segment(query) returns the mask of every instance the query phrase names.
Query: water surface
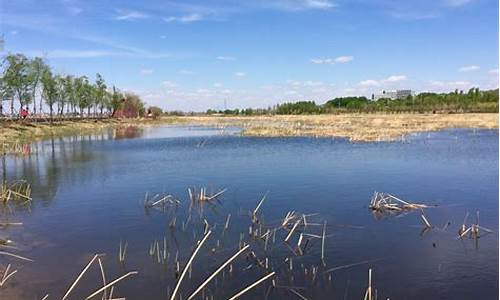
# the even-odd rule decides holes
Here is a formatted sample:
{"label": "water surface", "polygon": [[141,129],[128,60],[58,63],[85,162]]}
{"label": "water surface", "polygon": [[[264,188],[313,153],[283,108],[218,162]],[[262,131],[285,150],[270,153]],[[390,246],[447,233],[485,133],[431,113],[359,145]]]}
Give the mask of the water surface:
{"label": "water surface", "polygon": [[[189,257],[195,243],[203,234],[203,219],[207,220],[214,232],[192,267],[191,277],[180,287],[184,298],[210,273],[237,250],[241,232],[259,258],[269,257],[271,269],[277,272],[277,288],[269,290],[270,281],[248,293],[244,299],[296,297],[288,288],[292,288],[309,299],[362,299],[368,283],[368,268],[373,268],[373,284],[382,299],[497,299],[498,288],[498,130],[450,130],[412,135],[403,141],[376,143],[351,143],[343,139],[321,138],[266,138],[240,137],[236,128],[223,130],[198,127],[166,127],[140,130],[131,129],[95,135],[54,139],[33,144],[29,156],[7,157],[2,164],[4,176],[9,180],[26,179],[32,183],[34,200],[31,206],[12,206],[11,210],[4,208],[1,220],[24,222],[22,227],[11,226],[0,231],[0,237],[7,237],[16,242],[20,254],[34,259],[33,264],[0,257],[0,267],[12,262],[19,271],[0,291],[1,299],[40,299],[47,293],[59,299],[94,253],[107,253],[104,262],[108,278],[115,278],[130,270],[139,270],[139,275],[127,279],[117,285],[115,295],[129,299],[165,299],[175,286],[174,257],[179,256],[181,269]],[[305,256],[296,256],[283,242],[285,231],[276,234],[276,242],[264,250],[263,240],[255,241],[248,236],[249,214],[267,191],[267,197],[260,210],[264,229],[278,223],[288,211],[317,215],[311,217],[311,222],[327,223],[327,237],[325,245],[325,267],[320,261],[321,241],[313,238]],[[227,298],[270,271],[254,265],[252,259],[242,255],[234,264],[232,273],[226,272],[210,284],[204,295],[216,299]],[[424,213],[435,228],[425,233],[419,212],[377,220],[367,206],[374,191],[387,192],[411,201],[437,205]],[[480,213],[480,225],[496,231],[477,240],[457,239],[457,233],[467,211],[471,214],[467,222],[474,223],[478,209]],[[211,194],[227,187],[227,192],[213,204],[189,209],[188,187],[206,187]],[[168,193],[179,199],[181,206],[165,210],[145,209],[143,202],[146,194]],[[73,299],[83,298],[101,286],[99,268],[95,265],[73,292]],[[169,261],[162,264],[149,255],[150,245],[157,240],[163,249],[163,239],[167,240]],[[128,242],[125,264],[120,264],[117,258],[120,241]],[[368,263],[322,275],[329,268],[364,261]],[[311,225],[304,231],[321,235],[322,226]],[[228,214],[232,215],[229,229],[223,235],[222,230]],[[168,226],[176,217],[176,228]],[[316,276],[311,274],[313,266],[318,268]],[[297,243],[298,235],[293,235],[293,243]],[[293,265],[290,271],[289,256]]]}

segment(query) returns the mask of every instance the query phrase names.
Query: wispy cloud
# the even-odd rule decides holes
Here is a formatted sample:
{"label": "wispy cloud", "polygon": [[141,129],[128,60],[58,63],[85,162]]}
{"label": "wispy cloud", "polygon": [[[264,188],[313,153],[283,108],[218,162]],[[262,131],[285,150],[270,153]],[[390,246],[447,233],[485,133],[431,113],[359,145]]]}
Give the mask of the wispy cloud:
{"label": "wispy cloud", "polygon": [[466,5],[473,2],[475,0],[440,0],[418,1],[396,1],[368,0],[364,0],[365,3],[371,3],[376,7],[386,12],[386,14],[393,18],[405,21],[415,21],[432,19],[440,17],[446,14],[446,12]]}
{"label": "wispy cloud", "polygon": [[164,16],[163,21],[169,23],[174,22],[185,23],[189,23],[203,20],[204,18],[202,14],[198,13],[193,13],[186,15],[177,17],[173,16],[165,17]]}
{"label": "wispy cloud", "polygon": [[460,72],[471,72],[480,70],[480,66],[474,65],[470,65],[468,66],[464,66],[458,69],[457,71]]}
{"label": "wispy cloud", "polygon": [[231,56],[218,56],[217,55],[216,60],[225,61],[232,61],[236,60],[236,58]]}
{"label": "wispy cloud", "polygon": [[393,75],[391,76],[389,76],[386,80],[385,78],[384,82],[397,82],[404,81],[408,78],[404,75]]}
{"label": "wispy cloud", "polygon": [[81,14],[83,11],[79,2],[80,1],[74,0],[60,0],[59,2],[61,5],[62,6],[66,8],[66,10],[70,15],[75,16]]}
{"label": "wispy cloud", "polygon": [[492,69],[488,71],[489,74],[498,75],[499,73],[499,69],[498,68],[496,69]]}
{"label": "wispy cloud", "polygon": [[458,7],[463,6],[465,5],[473,2],[473,0],[444,0],[445,5],[452,7]]}
{"label": "wispy cloud", "polygon": [[149,14],[139,11],[123,10],[119,9],[118,11],[117,9],[117,14],[114,18],[115,20],[122,21],[131,21],[136,20],[149,18],[150,16]]}
{"label": "wispy cloud", "polygon": [[152,69],[141,69],[140,72],[141,75],[145,76],[150,75],[154,73],[154,70]]}
{"label": "wispy cloud", "polygon": [[368,79],[368,80],[361,81],[359,84],[359,85],[364,86],[379,86],[380,84],[380,82],[376,80],[372,79]]}
{"label": "wispy cloud", "polygon": [[313,10],[326,10],[334,8],[337,6],[334,2],[327,0],[268,0],[266,1],[254,1],[252,5],[258,8],[260,7],[285,11],[290,11]]}
{"label": "wispy cloud", "polygon": [[388,14],[394,18],[407,21],[413,21],[431,19],[437,18],[441,15],[440,14],[436,12],[425,12],[405,11],[389,11]]}
{"label": "wispy cloud", "polygon": [[467,81],[431,81],[430,84],[434,86],[466,86],[471,84],[471,82]]}
{"label": "wispy cloud", "polygon": [[336,3],[335,5],[333,2],[326,0],[305,0],[304,3],[306,7],[317,9],[327,9],[331,8],[336,7]]}
{"label": "wispy cloud", "polygon": [[338,56],[340,57],[332,58],[320,58],[310,59],[311,63],[316,64],[328,64],[332,65],[338,63],[342,63],[340,64],[347,63],[353,60],[355,58],[352,56]]}
{"label": "wispy cloud", "polygon": [[385,84],[392,84],[400,82],[407,80],[407,76],[405,75],[392,75],[382,80],[380,80],[370,79],[359,82],[359,85],[364,86],[379,86]]}
{"label": "wispy cloud", "polygon": [[242,72],[237,72],[233,74],[237,77],[240,77],[241,78],[246,76],[246,73]]}
{"label": "wispy cloud", "polygon": [[467,89],[473,87],[474,85],[472,82],[468,81],[459,80],[455,81],[440,81],[436,80],[434,81],[430,81],[429,84],[429,89],[431,90],[443,92],[447,92],[454,89]]}

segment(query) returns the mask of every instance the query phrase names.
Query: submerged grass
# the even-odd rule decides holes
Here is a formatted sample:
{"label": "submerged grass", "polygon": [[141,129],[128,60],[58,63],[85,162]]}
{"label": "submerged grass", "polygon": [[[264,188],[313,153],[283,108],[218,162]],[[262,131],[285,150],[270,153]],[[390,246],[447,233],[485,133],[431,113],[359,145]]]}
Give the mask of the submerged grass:
{"label": "submerged grass", "polygon": [[[337,266],[331,264],[332,260],[327,258],[327,237],[332,235],[331,225],[317,213],[303,213],[292,210],[287,211],[282,218],[269,222],[265,220],[267,191],[246,214],[237,214],[234,218],[243,217],[243,225],[239,229],[248,227],[248,235],[241,232],[239,242],[234,241],[228,245],[225,232],[231,229],[231,214],[226,215],[216,222],[204,213],[203,206],[212,208],[221,204],[219,200],[213,201],[225,193],[226,188],[212,194],[207,193],[206,188],[194,189],[189,188],[187,201],[181,201],[168,194],[146,197],[144,202],[146,207],[154,207],[172,204],[173,210],[156,210],[155,213],[163,214],[171,220],[166,220],[171,239],[167,241],[167,234],[163,238],[163,247],[157,239],[149,246],[149,255],[161,265],[165,274],[171,274],[170,281],[166,288],[169,300],[184,299],[216,299],[230,295],[229,299],[238,299],[251,292],[261,296],[265,290],[265,299],[273,292],[277,293],[281,290],[292,294],[301,299],[311,299],[314,295],[314,289],[318,289],[327,284],[331,285],[333,272],[367,264],[371,266],[380,259],[365,260]],[[82,299],[90,299],[98,296],[102,299],[113,299],[113,293],[117,283],[133,275],[137,275],[139,271],[126,271],[124,265],[128,242],[120,240],[118,252],[118,260],[121,266],[120,275],[113,280],[108,280],[104,268],[103,260],[104,254],[95,254],[66,290],[62,300],[73,298],[77,286],[97,262],[101,271],[97,286]],[[370,207],[373,211],[392,216],[414,211],[420,211],[422,220],[428,229],[433,227],[422,211],[432,205],[409,202],[387,193],[375,193],[370,202]],[[459,239],[468,236],[477,240],[480,228],[484,233],[492,231],[479,225],[479,212],[475,223],[466,226],[468,213],[459,232]],[[372,269],[369,268],[368,288],[359,291],[359,299],[364,299],[374,300],[378,298],[378,291],[372,286]],[[204,277],[196,285],[192,275],[206,261],[194,263],[204,256],[215,262],[200,272]],[[188,229],[192,230],[193,236],[186,241],[193,244],[180,246],[175,236],[175,232],[185,235],[190,235]],[[0,277],[0,288],[18,271],[10,271],[10,263]],[[235,291],[224,291],[225,280],[231,280],[236,286]],[[4,255],[27,261],[33,260],[5,251],[0,251],[0,255]],[[183,295],[182,286],[192,288],[192,292]],[[176,210],[180,205],[187,209],[187,214],[178,214],[183,210]],[[246,283],[240,274],[249,274]],[[170,283],[175,283],[174,290],[170,293]],[[219,261],[217,256],[222,253],[229,253],[221,255],[224,259]],[[172,267],[167,267],[170,256]],[[175,226],[178,219],[182,226]],[[193,205],[201,209],[193,210]]]}

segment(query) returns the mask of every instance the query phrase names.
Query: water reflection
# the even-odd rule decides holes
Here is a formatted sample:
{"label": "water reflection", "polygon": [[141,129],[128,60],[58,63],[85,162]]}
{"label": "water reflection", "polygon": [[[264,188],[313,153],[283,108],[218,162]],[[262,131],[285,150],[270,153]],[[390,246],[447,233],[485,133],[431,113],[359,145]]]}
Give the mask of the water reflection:
{"label": "water reflection", "polygon": [[143,135],[145,129],[132,126],[128,126],[128,127],[121,128],[117,128],[113,130],[113,138],[116,139],[124,139],[137,138]]}
{"label": "water reflection", "polygon": [[[174,263],[176,255],[181,268],[188,259],[196,242],[207,230],[207,222],[213,230],[213,236],[197,259],[184,290],[183,298],[238,249],[239,242],[251,240],[254,255],[242,256],[233,266],[233,273],[223,272],[206,294],[225,299],[243,286],[261,278],[268,257],[273,269],[279,273],[278,288],[268,292],[269,283],[249,294],[248,298],[261,299],[267,295],[272,299],[295,296],[287,287],[304,288],[295,290],[311,299],[337,298],[346,299],[361,299],[366,288],[368,264],[356,264],[367,261],[374,270],[374,282],[382,297],[413,299],[452,298],[457,299],[492,298],[498,289],[498,237],[492,234],[476,239],[457,239],[457,230],[467,209],[481,211],[481,225],[498,231],[498,131],[453,131],[414,136],[401,143],[380,143],[352,144],[340,139],[280,138],[245,138],[214,129],[190,127],[171,127],[140,130],[105,131],[98,134],[54,139],[33,144],[29,155],[3,157],[2,162],[2,180],[28,179],[33,187],[33,205],[30,211],[19,211],[9,215],[10,220],[23,222],[23,228],[10,227],[0,233],[16,241],[25,255],[34,258],[36,263],[25,265],[0,295],[9,299],[43,298],[45,291],[59,296],[96,251],[108,253],[105,263],[106,271],[117,276],[131,270],[139,270],[139,276],[119,286],[120,297],[153,299],[164,298],[168,288],[172,291],[178,272]],[[388,217],[367,209],[373,190],[387,191],[406,199],[422,199],[422,203],[439,205],[425,213],[433,228],[422,229],[420,212]],[[292,211],[318,215],[316,220],[311,217],[311,231],[306,231],[298,224],[288,244],[283,242],[297,220],[286,225],[271,242],[273,235],[266,241],[266,233],[282,223],[285,215]],[[208,187],[209,196],[227,187],[219,202],[190,202],[188,187]],[[153,203],[167,194],[180,201],[179,205],[149,206],[144,203],[146,192]],[[321,239],[307,235],[322,236],[323,221],[327,221],[324,269],[313,270],[311,266],[321,266]],[[261,207],[260,224],[252,224],[252,213],[266,190],[269,196]],[[117,261],[120,242],[128,245],[124,265]],[[98,277],[82,283],[80,294],[95,288]],[[322,273],[330,268],[355,264],[328,275]]]}

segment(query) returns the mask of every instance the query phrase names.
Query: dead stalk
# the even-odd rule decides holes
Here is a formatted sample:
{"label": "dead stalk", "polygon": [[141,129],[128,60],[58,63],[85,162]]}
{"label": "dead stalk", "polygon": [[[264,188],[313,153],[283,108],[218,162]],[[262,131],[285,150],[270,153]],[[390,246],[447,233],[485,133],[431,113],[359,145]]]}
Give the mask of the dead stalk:
{"label": "dead stalk", "polygon": [[229,299],[229,300],[233,300],[238,298],[253,288],[269,278],[275,275],[275,272],[271,272],[262,278],[258,280],[244,289],[239,292],[230,298]]}
{"label": "dead stalk", "polygon": [[197,288],[188,298],[188,300],[192,299],[195,296],[216,276],[219,273],[229,264],[235,259],[243,252],[250,247],[247,245],[241,249],[237,252],[230,258],[224,263]]}
{"label": "dead stalk", "polygon": [[181,274],[174,290],[170,299],[174,300],[176,296],[183,279],[187,271],[191,265],[198,252],[201,248],[210,235],[212,231],[210,229],[205,235],[198,245],[188,261]]}

